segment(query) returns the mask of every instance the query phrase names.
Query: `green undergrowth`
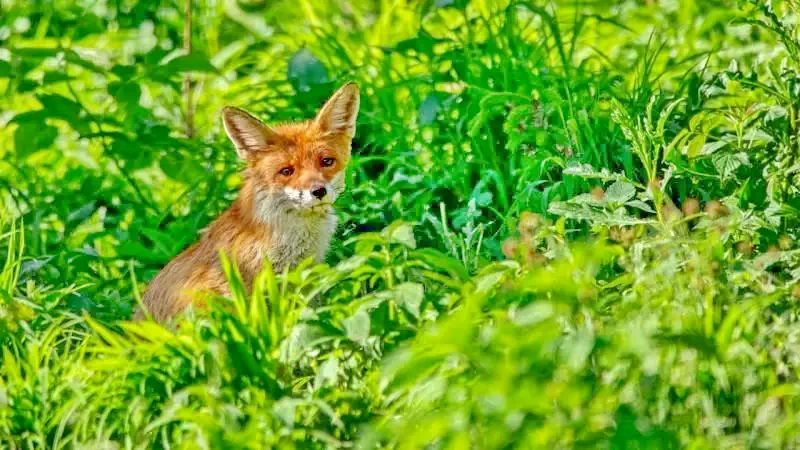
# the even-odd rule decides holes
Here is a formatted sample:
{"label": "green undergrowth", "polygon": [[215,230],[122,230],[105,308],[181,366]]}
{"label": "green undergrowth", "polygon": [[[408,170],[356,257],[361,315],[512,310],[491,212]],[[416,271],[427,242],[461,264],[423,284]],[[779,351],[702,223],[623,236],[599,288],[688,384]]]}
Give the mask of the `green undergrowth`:
{"label": "green undergrowth", "polygon": [[[798,314],[800,255],[797,250],[800,105],[800,6],[795,0],[562,2],[470,1],[191,1],[193,51],[182,52],[185,4],[141,0],[113,2],[0,3],[0,255],[0,448],[185,448],[609,448],[793,448],[798,446]],[[362,100],[346,194],[337,203],[341,224],[326,263],[274,274],[268,264],[252,286],[244,286],[234,261],[222,259],[233,293],[166,326],[129,320],[143,288],[161,267],[190,243],[236,195],[241,165],[221,129],[218,112],[226,103],[241,106],[271,122],[309,117],[336,87],[349,79],[361,84]],[[186,107],[185,76],[191,77],[191,115]]]}

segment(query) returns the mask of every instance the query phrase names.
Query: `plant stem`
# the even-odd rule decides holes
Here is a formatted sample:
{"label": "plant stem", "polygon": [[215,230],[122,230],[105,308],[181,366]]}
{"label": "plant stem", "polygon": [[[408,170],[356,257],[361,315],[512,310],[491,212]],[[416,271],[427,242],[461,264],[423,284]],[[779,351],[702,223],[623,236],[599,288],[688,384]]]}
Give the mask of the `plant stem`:
{"label": "plant stem", "polygon": [[[194,112],[191,83],[192,81],[189,71],[184,75],[183,86],[183,93],[186,106],[185,127],[185,132],[188,138],[194,137]],[[184,21],[184,48],[186,56],[191,54],[192,41],[191,0],[185,0]]]}

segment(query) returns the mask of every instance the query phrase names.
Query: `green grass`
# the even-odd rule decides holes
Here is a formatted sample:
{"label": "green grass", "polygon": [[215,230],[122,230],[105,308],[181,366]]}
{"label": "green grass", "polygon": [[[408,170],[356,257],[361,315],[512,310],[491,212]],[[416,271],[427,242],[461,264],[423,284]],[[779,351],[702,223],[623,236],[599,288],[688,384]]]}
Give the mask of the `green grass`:
{"label": "green grass", "polygon": [[[0,2],[0,253],[6,257],[0,275],[0,448],[168,449],[223,448],[594,448],[627,449],[796,448],[800,443],[800,334],[800,254],[795,243],[800,225],[800,5],[796,0],[634,1],[425,1],[192,1],[192,55],[182,56],[185,2]],[[248,295],[232,260],[224,263],[233,295],[213,301],[210,311],[190,311],[178,328],[128,320],[146,283],[235,198],[241,167],[220,126],[219,111],[227,103],[244,107],[272,122],[310,117],[332,90],[348,79],[360,82],[363,98],[346,194],[337,202],[341,224],[327,262],[276,274],[266,267]],[[194,136],[187,137],[188,112],[182,85],[191,76]]]}

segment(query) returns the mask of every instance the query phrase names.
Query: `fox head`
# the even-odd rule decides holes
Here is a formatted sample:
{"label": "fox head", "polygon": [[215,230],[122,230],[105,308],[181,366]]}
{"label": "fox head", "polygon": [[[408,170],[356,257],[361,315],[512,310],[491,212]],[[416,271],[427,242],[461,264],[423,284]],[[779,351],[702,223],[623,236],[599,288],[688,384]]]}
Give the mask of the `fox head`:
{"label": "fox head", "polygon": [[238,154],[246,162],[245,183],[242,193],[256,217],[266,222],[290,214],[309,216],[323,216],[330,213],[332,204],[345,189],[345,168],[349,162],[360,98],[359,87],[354,83],[348,83],[335,92],[323,106],[313,120],[297,123],[270,126],[263,123],[242,109],[231,107],[224,108],[222,114],[225,131],[235,146]]}

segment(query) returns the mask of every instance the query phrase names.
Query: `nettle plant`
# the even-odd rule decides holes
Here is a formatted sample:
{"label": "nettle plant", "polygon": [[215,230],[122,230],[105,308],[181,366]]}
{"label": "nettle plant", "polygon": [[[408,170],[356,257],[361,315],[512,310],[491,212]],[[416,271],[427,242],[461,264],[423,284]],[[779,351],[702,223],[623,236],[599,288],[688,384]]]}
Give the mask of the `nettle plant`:
{"label": "nettle plant", "polygon": [[[642,115],[614,99],[609,102],[612,116],[625,138],[624,146],[629,148],[642,170],[642,176],[637,178],[606,167],[586,164],[567,164],[562,174],[592,181],[597,185],[589,192],[550,204],[549,213],[588,222],[597,228],[614,227],[613,234],[633,235],[628,227],[635,226],[639,236],[643,226],[685,225],[693,222],[701,212],[712,219],[732,212],[741,217],[742,227],[733,237],[734,242],[764,250],[786,240],[797,225],[798,197],[794,182],[799,167],[796,161],[798,114],[798,45],[796,29],[767,5],[757,4],[758,18],[748,22],[777,37],[785,56],[778,62],[772,61],[747,73],[743,72],[734,59],[727,69],[707,76],[704,82],[693,75],[687,76],[682,88],[688,90],[686,98],[662,92],[652,97]],[[793,2],[783,6],[795,12]]]}
{"label": "nettle plant", "polygon": [[644,170],[642,182],[632,179],[620,173],[614,173],[607,169],[596,170],[587,164],[576,164],[568,166],[563,171],[564,175],[575,176],[588,180],[597,180],[604,184],[613,182],[605,188],[597,186],[589,193],[581,194],[566,201],[552,202],[549,207],[549,213],[572,219],[587,220],[596,225],[631,225],[663,223],[669,219],[675,207],[663,193],[671,178],[671,170],[664,171],[666,161],[674,150],[686,142],[689,133],[680,132],[667,142],[666,125],[673,111],[683,100],[675,100],[667,104],[657,119],[653,111],[658,99],[653,96],[643,116],[634,116],[619,101],[612,101],[613,117],[631,146],[633,154],[637,157]]}

